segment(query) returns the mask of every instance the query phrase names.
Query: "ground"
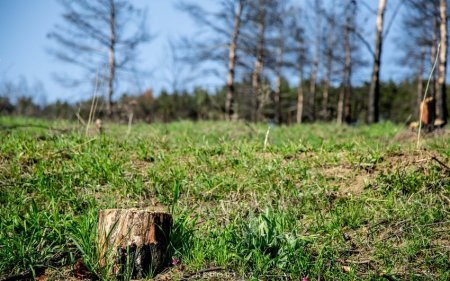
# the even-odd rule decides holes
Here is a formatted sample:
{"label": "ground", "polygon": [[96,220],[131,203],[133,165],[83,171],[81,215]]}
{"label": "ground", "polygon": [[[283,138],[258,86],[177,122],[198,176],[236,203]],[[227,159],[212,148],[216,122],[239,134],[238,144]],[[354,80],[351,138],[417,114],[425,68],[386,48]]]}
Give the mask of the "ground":
{"label": "ground", "polygon": [[168,268],[154,278],[158,280],[187,279],[228,280],[257,279],[360,280],[450,280],[450,135],[448,130],[422,136],[417,149],[417,136],[404,128],[390,123],[351,127],[323,124],[272,127],[265,147],[266,125],[217,122],[179,122],[168,124],[136,124],[128,135],[126,125],[104,124],[104,135],[88,132],[76,123],[1,117],[0,126],[0,277],[34,276],[40,280],[108,279],[99,264],[95,241],[98,210],[102,208],[164,206],[174,215],[174,224],[169,252],[174,261],[168,260]]}

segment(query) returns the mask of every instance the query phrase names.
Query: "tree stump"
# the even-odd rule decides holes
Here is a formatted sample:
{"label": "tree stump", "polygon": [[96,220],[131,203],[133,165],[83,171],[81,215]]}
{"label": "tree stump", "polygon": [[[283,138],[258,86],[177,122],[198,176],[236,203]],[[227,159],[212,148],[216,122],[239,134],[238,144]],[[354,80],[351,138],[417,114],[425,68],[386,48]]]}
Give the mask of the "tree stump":
{"label": "tree stump", "polygon": [[432,97],[428,97],[420,104],[421,118],[422,125],[424,129],[428,131],[432,131],[434,127],[435,117],[435,105],[434,98]]}
{"label": "tree stump", "polygon": [[146,209],[108,209],[99,211],[98,231],[97,235],[99,251],[100,263],[101,267],[107,268],[109,274],[115,275],[121,279],[126,276],[139,279],[162,270],[167,260],[167,250],[169,242],[169,236],[172,225],[172,216],[161,209],[150,208]]}

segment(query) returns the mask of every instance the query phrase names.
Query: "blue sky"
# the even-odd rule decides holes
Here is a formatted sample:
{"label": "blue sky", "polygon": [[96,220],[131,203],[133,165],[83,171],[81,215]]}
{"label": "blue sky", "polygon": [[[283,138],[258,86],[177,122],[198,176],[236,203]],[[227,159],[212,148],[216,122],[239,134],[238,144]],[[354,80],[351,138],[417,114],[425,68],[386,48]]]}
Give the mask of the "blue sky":
{"label": "blue sky", "polygon": [[[47,100],[52,101],[59,99],[66,100],[86,96],[72,89],[63,88],[53,78],[53,74],[62,71],[73,71],[69,66],[56,60],[45,51],[46,47],[52,46],[52,42],[47,39],[46,35],[56,23],[61,22],[62,9],[56,0],[0,0],[0,36],[1,40],[0,51],[0,83],[2,79],[16,80],[22,76],[26,78],[30,84],[42,82],[48,95]],[[148,20],[150,32],[157,36],[143,47],[139,64],[142,69],[153,70],[153,74],[145,80],[139,88],[151,88],[158,92],[162,88],[170,88],[165,78],[169,59],[168,38],[176,38],[182,35],[194,35],[197,29],[191,19],[183,13],[177,10],[174,5],[177,0],[132,0],[133,4],[138,7],[147,7],[149,14]],[[382,78],[396,78],[401,74],[395,59],[395,51],[396,26],[388,39],[383,58],[384,62],[382,73]],[[216,78],[209,78],[201,81],[209,87],[217,86],[222,82]],[[215,2],[213,0],[197,0],[211,10]],[[370,71],[367,67],[355,75],[358,77],[368,77]],[[374,27],[375,17],[371,17],[367,23],[367,27]],[[376,0],[367,0],[371,5],[376,4]],[[138,88],[128,89],[137,92]],[[308,0],[298,0],[303,2]]]}
{"label": "blue sky", "polygon": [[[0,0],[0,38],[2,38],[0,48],[0,83],[2,79],[16,80],[23,75],[30,85],[40,81],[44,84],[45,89],[49,96],[47,101],[52,101],[56,99],[68,99],[78,96],[73,89],[67,89],[59,85],[53,78],[53,74],[62,71],[74,71],[71,67],[58,61],[49,55],[45,49],[52,46],[52,42],[46,38],[47,34],[56,23],[60,22],[63,11],[56,0]],[[156,36],[153,40],[142,47],[139,64],[140,68],[154,72],[143,84],[141,88],[152,88],[158,91],[163,87],[168,88],[164,72],[161,68],[168,59],[170,53],[168,49],[168,39],[195,33],[195,26],[188,16],[174,8],[176,1],[166,0],[134,0],[133,4],[137,7],[148,7],[148,20],[150,32]],[[213,85],[220,82],[215,79],[210,79],[209,83]],[[204,1],[207,6],[211,6],[211,1]]]}

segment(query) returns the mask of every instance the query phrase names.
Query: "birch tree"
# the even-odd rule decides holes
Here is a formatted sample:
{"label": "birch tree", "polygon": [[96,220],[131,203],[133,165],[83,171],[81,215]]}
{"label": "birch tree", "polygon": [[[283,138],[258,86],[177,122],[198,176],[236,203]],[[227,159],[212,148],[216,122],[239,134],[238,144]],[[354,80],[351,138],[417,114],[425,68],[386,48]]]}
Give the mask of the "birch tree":
{"label": "birch tree", "polygon": [[[307,59],[308,55],[305,40],[304,30],[301,24],[295,17],[291,24],[291,28],[290,29],[292,33],[291,37],[293,41],[291,46],[293,46],[292,50],[295,63],[294,63],[293,67],[297,75],[298,79],[297,90],[296,113],[296,123],[300,125],[303,121],[304,105],[304,66],[308,63]],[[301,16],[300,12],[298,16]]]}
{"label": "birch tree", "polygon": [[236,4],[233,25],[233,31],[231,35],[229,47],[228,69],[227,78],[227,88],[226,103],[225,108],[228,120],[238,120],[238,111],[235,105],[236,94],[235,87],[235,71],[237,60],[237,47],[242,21],[243,12],[245,5],[245,0],[239,0]]}
{"label": "birch tree", "polygon": [[332,0],[332,6],[331,11],[327,12],[324,12],[326,20],[326,38],[324,39],[325,45],[324,51],[325,61],[325,75],[323,81],[322,100],[322,104],[321,115],[324,120],[328,120],[330,115],[329,108],[329,93],[330,85],[333,73],[336,56],[335,48],[338,43],[338,38],[336,37],[337,27],[336,29],[337,22],[335,8],[336,4],[336,0]]}
{"label": "birch tree", "polygon": [[[64,10],[62,25],[56,25],[47,37],[55,42],[57,47],[49,49],[50,53],[61,61],[74,65],[85,71],[87,78],[91,80],[95,78],[106,82],[107,88],[107,95],[106,111],[109,117],[112,113],[112,104],[118,76],[135,71],[132,65],[137,60],[137,51],[139,46],[150,39],[145,23],[145,11],[136,8],[127,1],[115,0],[96,0],[92,1],[84,0],[73,1],[67,0],[59,0]],[[84,79],[71,78],[78,83]]]}
{"label": "birch tree", "polygon": [[323,17],[322,8],[322,0],[315,0],[313,10],[314,8],[315,22],[314,27],[315,37],[313,45],[314,45],[314,55],[312,64],[312,68],[310,73],[309,86],[309,90],[308,103],[310,111],[309,117],[311,121],[314,121],[316,117],[316,99],[317,79],[321,57],[322,31],[322,15]]}
{"label": "birch tree", "polygon": [[256,41],[255,58],[254,66],[252,74],[252,94],[254,98],[254,104],[255,110],[254,121],[257,122],[261,120],[262,116],[262,110],[264,106],[265,100],[265,96],[261,88],[262,75],[264,67],[265,51],[266,38],[267,16],[267,0],[258,0],[253,3],[253,8],[255,12],[253,16],[253,20],[256,25],[256,31],[257,37]]}
{"label": "birch tree", "polygon": [[352,56],[351,35],[352,31],[356,28],[353,19],[356,9],[356,3],[351,0],[346,2],[344,10],[344,15],[345,19],[343,27],[343,37],[344,61],[342,69],[342,73],[341,90],[339,94],[337,110],[337,123],[341,124],[344,122],[348,122],[351,118],[351,95],[352,87],[351,83],[352,67]]}
{"label": "birch tree", "polygon": [[380,75],[381,55],[383,44],[383,31],[384,17],[386,8],[387,0],[379,0],[378,10],[376,24],[376,28],[374,56],[373,66],[371,78],[371,82],[369,91],[368,102],[368,123],[374,123],[379,121],[379,109],[380,87],[380,81],[379,77]]}
{"label": "birch tree", "polygon": [[[205,10],[201,6],[190,1],[184,1],[178,4],[178,8],[188,14],[201,28],[203,35],[199,34],[198,38],[182,38],[181,46],[185,52],[183,60],[189,64],[197,66],[206,62],[212,62],[221,69],[226,69],[225,78],[226,82],[225,115],[227,120],[234,120],[238,119],[238,110],[236,102],[236,75],[237,67],[240,63],[239,56],[242,28],[246,24],[248,5],[249,0],[221,0],[218,5],[218,9],[214,11]],[[218,75],[223,76],[222,72],[220,70]]]}
{"label": "birch tree", "polygon": [[[424,93],[424,81],[425,69],[427,66],[431,67],[436,57],[437,47],[438,44],[437,39],[438,32],[437,17],[439,17],[439,12],[436,0],[410,0],[406,2],[406,8],[402,23],[402,28],[407,31],[402,44],[403,56],[401,63],[406,66],[412,71],[411,75],[414,75],[417,82],[416,98],[414,102],[415,114],[417,121],[420,117],[420,105],[422,101]],[[436,71],[432,77],[429,89],[429,96],[435,96],[435,87],[437,79],[435,79]]]}
{"label": "birch tree", "polygon": [[447,20],[447,0],[440,0],[440,9],[439,7],[440,15],[440,42],[439,63],[439,67],[438,86],[436,94],[436,116],[443,124],[447,124],[447,119],[448,111],[446,103],[446,90],[447,56],[448,31]]}

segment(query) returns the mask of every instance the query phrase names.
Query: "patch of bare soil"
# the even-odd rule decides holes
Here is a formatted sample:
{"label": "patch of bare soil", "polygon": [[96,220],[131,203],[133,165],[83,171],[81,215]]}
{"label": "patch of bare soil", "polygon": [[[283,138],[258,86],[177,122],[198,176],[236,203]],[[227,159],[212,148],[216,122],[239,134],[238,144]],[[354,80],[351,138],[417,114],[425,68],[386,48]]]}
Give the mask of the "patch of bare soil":
{"label": "patch of bare soil", "polygon": [[357,175],[353,178],[351,183],[347,184],[342,184],[339,190],[340,194],[345,195],[359,195],[363,192],[365,187],[373,177],[373,174],[372,174],[364,173],[366,174],[361,174]]}
{"label": "patch of bare soil", "polygon": [[400,152],[387,155],[383,157],[381,162],[376,165],[376,170],[385,172],[389,171],[393,171],[401,169],[405,169],[411,167],[422,168],[426,163],[432,159],[433,155],[432,153],[425,151],[411,151],[409,152]]}
{"label": "patch of bare soil", "polygon": [[366,164],[362,163],[356,164],[344,163],[337,166],[327,166],[319,167],[316,172],[326,178],[329,182],[338,186],[337,196],[344,196],[359,195],[364,192],[364,188],[369,185],[382,173],[389,173],[400,170],[409,170],[411,169],[427,173],[434,164],[441,165],[443,169],[447,169],[448,164],[448,160],[431,152],[423,150],[417,151],[399,152],[383,156],[377,164]]}
{"label": "patch of bare soil", "polygon": [[379,220],[381,221],[370,224],[355,230],[349,230],[345,233],[348,249],[342,251],[342,258],[338,261],[343,264],[343,267],[354,268],[357,270],[358,274],[362,276],[370,269],[377,271],[380,277],[387,276],[395,277],[401,280],[409,279],[409,272],[414,271],[419,276],[428,277],[432,276],[437,279],[437,276],[431,275],[431,273],[424,268],[422,273],[419,269],[425,262],[425,257],[419,255],[413,260],[407,263],[400,261],[396,261],[392,264],[391,272],[387,275],[389,273],[377,270],[384,267],[384,262],[376,257],[374,250],[375,245],[386,245],[398,251],[404,251],[409,247],[404,238],[414,227],[425,227],[440,238],[433,240],[430,245],[437,252],[446,253],[450,248],[450,226],[449,222],[440,222],[417,225],[410,219],[398,221]]}
{"label": "patch of bare soil", "polygon": [[136,173],[138,173],[142,175],[147,175],[147,174],[150,169],[154,164],[154,160],[141,160],[136,158],[138,157],[133,157],[130,162],[126,163],[125,176],[131,176],[135,174]]}
{"label": "patch of bare soil", "polygon": [[[407,129],[400,131],[393,139],[394,142],[416,142],[418,133],[417,131],[408,129]],[[421,139],[431,139],[437,137],[448,136],[446,137],[450,136],[450,130],[443,128],[441,129],[436,129],[430,132],[422,131],[421,134]]]}
{"label": "patch of bare soil", "polygon": [[393,141],[398,142],[412,142],[417,141],[417,132],[416,132],[409,130],[404,130],[400,132],[393,138]]}
{"label": "patch of bare soil", "polygon": [[238,274],[234,272],[230,272],[221,267],[212,267],[190,272],[185,269],[182,265],[170,268],[163,272],[157,275],[153,280],[158,281],[181,280],[211,280],[209,281],[218,280],[225,280],[230,281],[241,280],[245,280]]}
{"label": "patch of bare soil", "polygon": [[334,185],[338,185],[337,196],[342,197],[354,195],[360,195],[364,190],[364,188],[370,181],[374,176],[373,174],[366,171],[357,169],[348,164],[344,164],[337,166],[327,166],[318,168],[317,173],[323,176],[326,180]]}

